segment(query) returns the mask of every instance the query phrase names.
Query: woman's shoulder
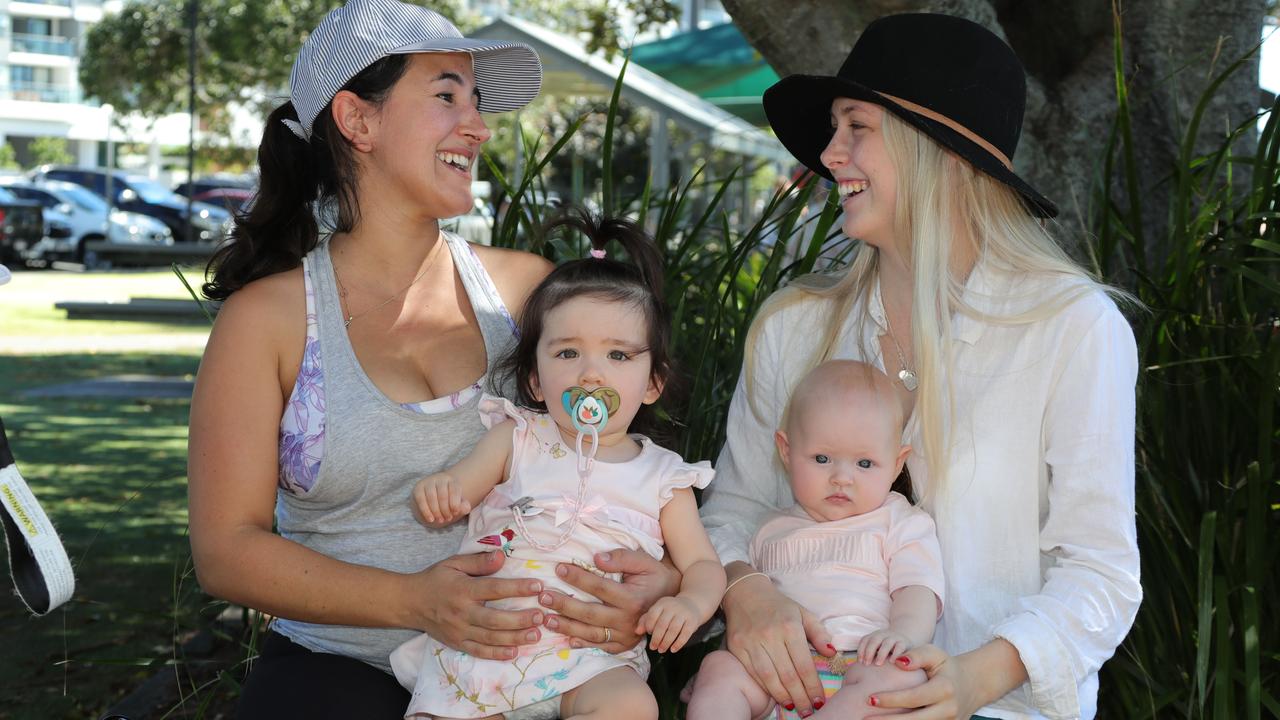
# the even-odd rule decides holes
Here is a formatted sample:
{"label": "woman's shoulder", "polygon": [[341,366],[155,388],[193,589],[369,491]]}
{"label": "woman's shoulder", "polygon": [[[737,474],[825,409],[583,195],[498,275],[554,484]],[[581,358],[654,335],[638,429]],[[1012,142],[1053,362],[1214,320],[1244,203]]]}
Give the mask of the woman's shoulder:
{"label": "woman's shoulder", "polygon": [[1059,272],[1017,272],[989,269],[977,298],[979,310],[983,304],[994,302],[996,315],[1029,313],[1043,323],[1077,329],[1086,329],[1098,322],[1127,322],[1116,301],[1117,295],[1107,286],[1083,274]]}
{"label": "woman's shoulder", "polygon": [[540,256],[526,251],[472,244],[472,248],[486,271],[492,279],[507,308],[518,309],[523,307],[525,300],[532,291],[554,267],[551,262]]}
{"label": "woman's shoulder", "polygon": [[286,314],[290,310],[300,310],[305,314],[305,288],[304,273],[302,265],[294,268],[253,280],[232,294],[222,305],[223,309],[231,308],[239,312],[260,312],[272,316]]}
{"label": "woman's shoulder", "polygon": [[222,303],[217,316],[216,329],[242,337],[250,336],[275,344],[300,344],[305,340],[306,326],[306,296],[303,270],[300,266],[252,281],[236,291]]}
{"label": "woman's shoulder", "polygon": [[1062,296],[1066,303],[1052,316],[1055,323],[1069,327],[1074,331],[1083,331],[1100,323],[1111,325],[1123,324],[1128,327],[1128,322],[1116,301],[1116,297],[1108,286],[1084,276],[1060,276],[1041,281],[1046,291],[1045,297]]}

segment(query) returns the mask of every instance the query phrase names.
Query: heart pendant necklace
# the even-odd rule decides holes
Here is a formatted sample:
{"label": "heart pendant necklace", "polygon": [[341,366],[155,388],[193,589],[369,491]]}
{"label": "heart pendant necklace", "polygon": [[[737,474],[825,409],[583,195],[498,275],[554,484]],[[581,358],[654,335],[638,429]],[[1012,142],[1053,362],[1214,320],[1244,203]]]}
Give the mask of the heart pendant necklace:
{"label": "heart pendant necklace", "polygon": [[914,392],[917,388],[919,384],[918,375],[908,366],[905,355],[894,334],[886,310],[885,315],[885,321],[887,332],[894,347],[899,360],[900,368],[897,374],[898,379],[909,392]]}

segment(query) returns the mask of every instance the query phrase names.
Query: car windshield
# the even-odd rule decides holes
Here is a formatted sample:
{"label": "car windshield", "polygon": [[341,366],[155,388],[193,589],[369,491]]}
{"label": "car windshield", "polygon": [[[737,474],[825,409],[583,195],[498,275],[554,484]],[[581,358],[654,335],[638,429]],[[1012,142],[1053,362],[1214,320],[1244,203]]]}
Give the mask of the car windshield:
{"label": "car windshield", "polygon": [[4,188],[0,188],[0,202],[14,202],[16,198],[9,190]]}
{"label": "car windshield", "polygon": [[167,201],[173,198],[174,193],[163,186],[149,179],[132,176],[128,178],[128,185],[145,201],[149,203],[157,203]]}
{"label": "car windshield", "polygon": [[105,200],[86,188],[72,183],[59,183],[49,187],[61,197],[88,211],[95,212],[105,212],[107,206]]}

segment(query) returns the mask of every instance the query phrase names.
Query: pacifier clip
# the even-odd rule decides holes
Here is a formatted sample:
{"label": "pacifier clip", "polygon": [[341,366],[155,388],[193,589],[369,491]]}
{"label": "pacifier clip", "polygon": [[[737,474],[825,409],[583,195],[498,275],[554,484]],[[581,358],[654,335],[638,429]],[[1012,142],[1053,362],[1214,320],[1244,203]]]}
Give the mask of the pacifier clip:
{"label": "pacifier clip", "polygon": [[[524,538],[531,546],[544,552],[553,552],[566,544],[579,524],[590,476],[598,448],[599,434],[606,426],[610,416],[620,408],[620,395],[614,388],[600,387],[590,391],[575,385],[562,393],[562,404],[578,433],[576,440],[576,463],[579,480],[578,492],[573,512],[568,525],[555,542],[549,545],[536,540],[527,530],[524,523],[524,516],[538,513],[532,507],[532,499],[528,497],[521,498],[509,506],[516,524]],[[588,453],[584,456],[583,441],[588,434],[591,438],[591,445]]]}

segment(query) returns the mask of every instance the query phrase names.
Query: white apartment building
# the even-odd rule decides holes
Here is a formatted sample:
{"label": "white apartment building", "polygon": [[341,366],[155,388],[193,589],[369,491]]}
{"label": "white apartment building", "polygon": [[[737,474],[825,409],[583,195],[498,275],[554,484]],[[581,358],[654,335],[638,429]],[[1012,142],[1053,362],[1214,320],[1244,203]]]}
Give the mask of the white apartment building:
{"label": "white apartment building", "polygon": [[[16,150],[19,161],[25,163],[30,143],[37,137],[64,137],[78,165],[96,166],[105,162],[108,141],[149,143],[152,147],[148,164],[153,175],[159,168],[159,146],[187,144],[190,117],[184,113],[166,117],[148,127],[147,123],[125,121],[125,131],[117,126],[109,130],[110,110],[84,98],[78,78],[79,60],[88,30],[107,14],[119,12],[124,0],[0,0],[0,144],[6,142]],[[135,68],[133,72],[146,72],[146,68]]]}

